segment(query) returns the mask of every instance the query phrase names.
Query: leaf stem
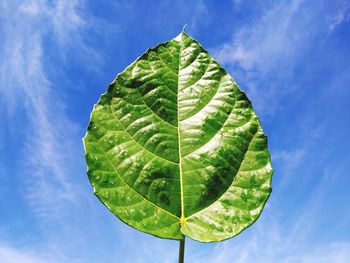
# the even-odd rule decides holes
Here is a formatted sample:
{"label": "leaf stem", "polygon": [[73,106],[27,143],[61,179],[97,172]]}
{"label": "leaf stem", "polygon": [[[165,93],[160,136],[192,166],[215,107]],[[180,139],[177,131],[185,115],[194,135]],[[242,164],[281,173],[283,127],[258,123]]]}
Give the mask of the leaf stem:
{"label": "leaf stem", "polygon": [[179,250],[179,263],[184,263],[184,258],[185,242],[185,236],[181,241],[180,239]]}

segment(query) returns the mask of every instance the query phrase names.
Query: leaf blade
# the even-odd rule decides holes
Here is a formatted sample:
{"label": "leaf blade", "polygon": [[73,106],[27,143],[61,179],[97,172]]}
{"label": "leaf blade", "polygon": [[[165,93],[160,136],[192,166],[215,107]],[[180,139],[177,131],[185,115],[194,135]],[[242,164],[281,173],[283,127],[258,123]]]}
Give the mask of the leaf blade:
{"label": "leaf blade", "polygon": [[[248,99],[233,80],[196,40],[182,32],[178,37],[148,50],[116,78],[94,108],[87,134],[84,140],[89,178],[99,199],[121,220],[137,229],[163,238],[182,239],[184,235],[203,242],[219,241],[236,235],[254,222],[259,216],[270,193],[272,170],[265,135]],[[137,204],[131,214],[126,200],[110,202],[105,196],[115,177],[119,178],[118,187],[127,187],[131,189],[128,198]],[[158,226],[146,223],[135,209],[139,209],[148,218],[161,213],[156,221]],[[105,156],[104,160],[91,159],[89,155],[96,153],[96,140]],[[115,196],[120,197],[121,190],[116,189],[109,191]],[[256,183],[257,178],[265,180],[263,184]],[[247,185],[256,191],[243,190]],[[102,176],[108,177],[101,181],[95,178]],[[258,147],[260,151],[253,151],[254,147]]]}

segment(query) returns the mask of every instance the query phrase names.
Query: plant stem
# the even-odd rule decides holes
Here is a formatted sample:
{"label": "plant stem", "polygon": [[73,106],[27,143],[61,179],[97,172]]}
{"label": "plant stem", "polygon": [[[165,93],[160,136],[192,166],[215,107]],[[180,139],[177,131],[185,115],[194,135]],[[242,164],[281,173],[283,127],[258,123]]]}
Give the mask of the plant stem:
{"label": "plant stem", "polygon": [[179,263],[184,263],[184,258],[185,242],[185,236],[181,241],[180,239],[179,250]]}

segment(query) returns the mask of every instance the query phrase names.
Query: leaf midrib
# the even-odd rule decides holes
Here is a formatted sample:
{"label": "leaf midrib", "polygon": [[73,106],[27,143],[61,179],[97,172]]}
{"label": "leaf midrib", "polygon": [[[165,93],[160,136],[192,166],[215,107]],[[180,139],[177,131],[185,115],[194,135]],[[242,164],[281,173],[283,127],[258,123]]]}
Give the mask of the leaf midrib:
{"label": "leaf midrib", "polygon": [[182,40],[183,32],[180,33],[181,37],[181,41],[179,41],[180,48],[178,54],[178,64],[177,83],[178,88],[177,97],[177,128],[178,138],[178,142],[179,166],[180,187],[180,195],[181,209],[180,224],[181,224],[185,221],[184,204],[183,182],[182,173],[182,165],[181,146],[180,126],[179,109],[179,86],[180,66],[180,58],[182,46]]}

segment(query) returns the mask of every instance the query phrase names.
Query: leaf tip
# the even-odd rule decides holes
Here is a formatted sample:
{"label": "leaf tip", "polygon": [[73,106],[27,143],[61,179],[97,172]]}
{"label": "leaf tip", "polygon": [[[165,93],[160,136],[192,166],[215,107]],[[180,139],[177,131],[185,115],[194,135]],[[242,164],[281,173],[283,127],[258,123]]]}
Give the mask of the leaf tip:
{"label": "leaf tip", "polygon": [[180,42],[182,41],[182,38],[184,33],[182,30],[179,35],[177,35],[174,39],[175,41]]}

